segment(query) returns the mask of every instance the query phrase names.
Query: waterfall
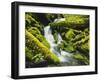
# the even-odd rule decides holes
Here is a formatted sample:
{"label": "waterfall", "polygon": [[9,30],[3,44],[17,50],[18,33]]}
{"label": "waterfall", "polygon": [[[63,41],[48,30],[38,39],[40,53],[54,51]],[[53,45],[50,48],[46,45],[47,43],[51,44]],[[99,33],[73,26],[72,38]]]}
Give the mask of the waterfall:
{"label": "waterfall", "polygon": [[49,43],[51,47],[50,50],[51,51],[55,54],[57,55],[61,62],[67,62],[68,60],[65,56],[69,54],[69,53],[66,52],[62,50],[57,48],[57,45],[61,43],[62,39],[59,33],[58,36],[58,43],[56,44],[53,36],[51,31],[50,26],[46,26],[44,29],[45,35],[44,35],[46,39]]}
{"label": "waterfall", "polygon": [[[52,32],[49,25],[45,27],[44,30],[44,34],[45,32],[44,36],[49,43],[51,47],[50,50],[52,52],[57,55],[61,62],[61,65],[66,65],[72,62],[75,62],[75,60],[71,58],[71,53],[64,51],[56,46],[62,42],[60,41],[63,41],[61,36],[62,35],[58,34],[58,41],[56,44],[54,38],[52,34]],[[55,19],[54,22],[64,21],[66,19],[62,18],[60,19]]]}

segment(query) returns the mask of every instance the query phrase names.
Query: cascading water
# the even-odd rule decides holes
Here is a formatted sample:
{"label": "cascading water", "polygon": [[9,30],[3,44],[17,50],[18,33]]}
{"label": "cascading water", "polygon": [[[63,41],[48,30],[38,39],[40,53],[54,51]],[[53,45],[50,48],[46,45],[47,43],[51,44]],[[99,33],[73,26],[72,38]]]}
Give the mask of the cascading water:
{"label": "cascading water", "polygon": [[[63,65],[63,63],[67,64],[68,63],[69,65],[69,61],[70,63],[73,59],[71,57],[71,53],[63,51],[64,50],[58,49],[57,45],[61,43],[61,41],[63,41],[61,36],[60,35],[59,33],[58,36],[58,42],[56,44],[54,38],[52,34],[52,32],[50,28],[50,26],[46,26],[44,29],[45,35],[44,35],[46,39],[49,43],[51,47],[50,49],[53,53],[57,55]],[[60,18],[58,21],[57,19],[53,22],[59,22]],[[61,21],[63,20],[65,19],[61,19]]]}

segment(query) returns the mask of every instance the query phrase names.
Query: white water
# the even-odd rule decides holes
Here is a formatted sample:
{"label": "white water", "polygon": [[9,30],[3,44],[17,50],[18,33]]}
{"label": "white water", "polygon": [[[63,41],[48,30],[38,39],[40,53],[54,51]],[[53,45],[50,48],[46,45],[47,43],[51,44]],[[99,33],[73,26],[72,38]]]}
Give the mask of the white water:
{"label": "white water", "polygon": [[66,21],[65,20],[65,18],[58,18],[60,19],[55,19],[54,22]]}
{"label": "white water", "polygon": [[[72,54],[68,52],[66,52],[62,50],[60,48],[58,49],[57,45],[61,43],[61,41],[63,41],[61,36],[60,36],[60,34],[58,34],[58,42],[56,44],[53,36],[53,37],[51,29],[50,29],[50,26],[47,26],[44,28],[44,33],[46,34],[44,35],[46,39],[49,43],[51,47],[50,49],[52,53],[52,52],[57,55],[61,62],[61,65],[69,65],[69,64],[72,65],[72,64],[74,65],[75,64],[76,65],[77,64],[77,61],[71,57]],[[65,21],[65,18],[57,19],[54,20],[54,22],[60,22],[60,21]],[[73,64],[74,63],[74,64]]]}
{"label": "white water", "polygon": [[[49,43],[51,47],[50,49],[53,53],[57,55],[61,62],[66,63],[64,62],[69,62],[69,60],[70,54],[69,53],[57,48],[57,45],[61,43],[62,39],[63,38],[59,35],[61,34],[58,34],[58,43],[56,45],[54,38],[52,34],[52,32],[50,28],[50,26],[46,26],[44,29],[45,35],[44,35],[47,40]],[[69,57],[67,57],[68,55]]]}

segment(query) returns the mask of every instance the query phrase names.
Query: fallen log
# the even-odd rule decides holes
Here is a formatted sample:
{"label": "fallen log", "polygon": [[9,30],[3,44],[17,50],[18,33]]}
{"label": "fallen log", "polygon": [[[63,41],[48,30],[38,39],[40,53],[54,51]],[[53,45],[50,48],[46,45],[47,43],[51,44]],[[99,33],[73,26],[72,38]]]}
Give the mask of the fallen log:
{"label": "fallen log", "polygon": [[[53,53],[45,46],[39,41],[36,37],[26,30],[25,33],[26,37],[38,46],[38,47],[41,51],[44,57],[48,62],[56,64],[59,64],[60,62],[59,58]],[[26,56],[27,56],[27,55],[26,54]]]}

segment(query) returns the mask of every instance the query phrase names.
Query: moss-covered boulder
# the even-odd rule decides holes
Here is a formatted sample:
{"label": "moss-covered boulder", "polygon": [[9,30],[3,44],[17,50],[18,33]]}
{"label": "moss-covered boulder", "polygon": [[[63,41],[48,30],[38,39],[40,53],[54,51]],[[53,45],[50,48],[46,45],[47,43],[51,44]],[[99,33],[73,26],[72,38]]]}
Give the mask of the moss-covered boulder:
{"label": "moss-covered boulder", "polygon": [[89,27],[89,16],[87,15],[64,15],[66,19],[67,26],[71,28],[78,29],[82,30],[88,27]]}
{"label": "moss-covered boulder", "polygon": [[84,30],[84,29],[89,27],[89,16],[87,15],[64,15],[65,20],[64,21],[54,22],[50,23],[51,28],[59,30],[63,30],[69,28],[73,28],[79,30]]}

